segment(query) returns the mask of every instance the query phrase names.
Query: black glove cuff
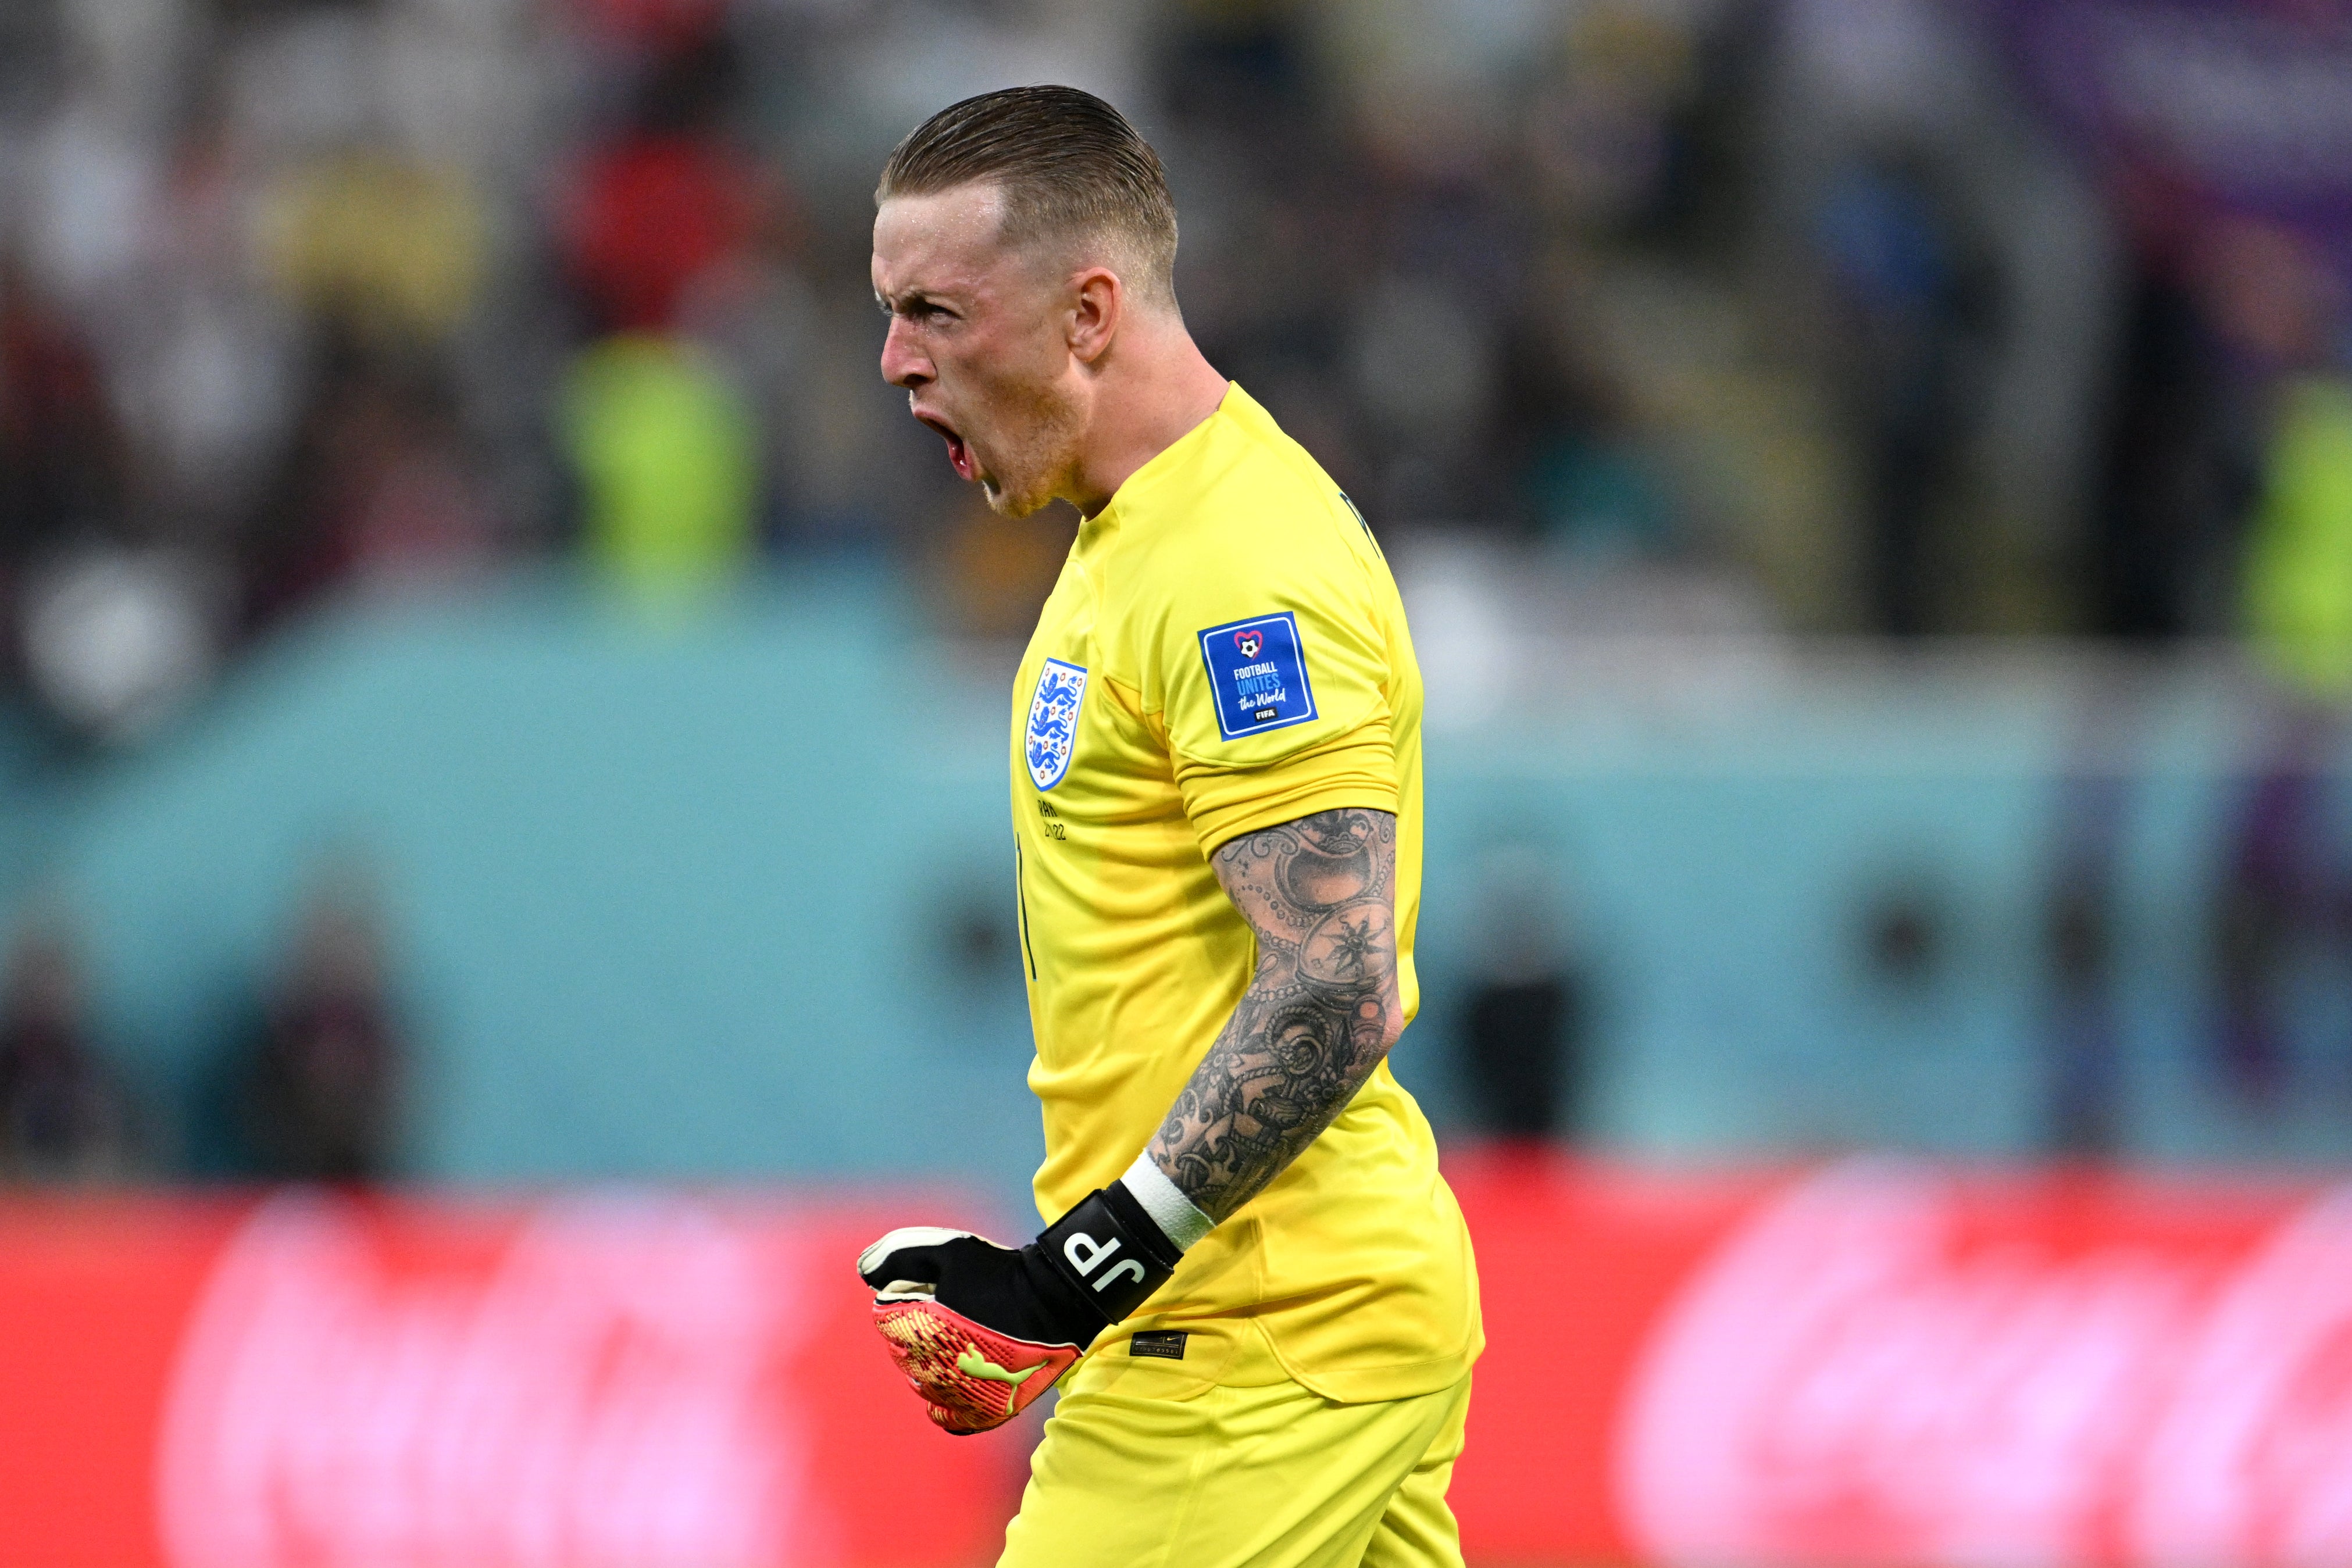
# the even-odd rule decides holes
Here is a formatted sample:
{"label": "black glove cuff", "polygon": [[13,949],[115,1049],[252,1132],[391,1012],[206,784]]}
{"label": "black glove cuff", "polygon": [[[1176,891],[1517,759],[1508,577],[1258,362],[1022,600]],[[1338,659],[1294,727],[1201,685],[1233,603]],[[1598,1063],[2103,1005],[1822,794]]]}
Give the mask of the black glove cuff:
{"label": "black glove cuff", "polygon": [[1127,1190],[1116,1184],[1093,1193],[1048,1228],[1035,1243],[1042,1256],[1110,1323],[1129,1316],[1171,1277],[1182,1254]]}

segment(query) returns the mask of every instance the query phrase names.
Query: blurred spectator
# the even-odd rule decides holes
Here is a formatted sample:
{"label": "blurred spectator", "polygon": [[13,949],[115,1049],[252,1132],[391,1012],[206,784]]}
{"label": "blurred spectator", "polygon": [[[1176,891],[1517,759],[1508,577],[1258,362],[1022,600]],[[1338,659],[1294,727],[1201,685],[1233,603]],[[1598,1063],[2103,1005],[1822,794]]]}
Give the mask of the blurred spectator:
{"label": "blurred spectator", "polygon": [[382,591],[446,585],[487,566],[503,544],[501,527],[461,425],[447,375],[430,360],[376,350],[353,340],[330,340],[278,482],[252,541],[247,601],[248,624],[266,625],[326,591],[346,585]]}
{"label": "blurred spectator", "polygon": [[2165,267],[2145,259],[2135,269],[2114,380],[2114,400],[2103,435],[2103,469],[2087,530],[2084,628],[2097,635],[2160,641],[2214,632],[2225,626],[2233,528],[2243,499],[2241,420],[2234,416],[2227,361],[2194,291]]}
{"label": "blurred spectator", "polygon": [[27,271],[0,256],[0,565],[14,574],[32,557],[64,541],[101,533],[117,526],[125,497],[125,455],[99,362],[71,319],[41,296]]}
{"label": "blurred spectator", "polygon": [[1556,971],[1485,977],[1472,990],[1465,1009],[1465,1063],[1478,1124],[1488,1136],[1513,1141],[1549,1141],[1580,1126],[1580,1108],[1570,1103],[1574,1052],[1570,1043],[1580,1039],[1580,1002],[1570,976]]}
{"label": "blurred spectator", "polygon": [[716,43],[706,43],[663,58],[654,67],[633,123],[617,139],[591,152],[570,195],[564,236],[569,262],[597,329],[615,333],[663,332],[676,326],[680,298],[703,273],[745,246],[758,220],[758,186],[752,172],[721,136],[719,128],[734,78],[733,56]]}
{"label": "blurred spectator", "polygon": [[702,272],[732,254],[750,232],[750,191],[714,146],[682,135],[629,140],[599,153],[583,178],[572,235],[574,265],[597,321],[611,331],[657,331],[673,326],[680,296]]}
{"label": "blurred spectator", "polygon": [[1526,1142],[1549,1140],[1582,1132],[1585,1110],[1581,1092],[1590,1007],[1589,981],[1567,950],[1558,893],[1537,852],[1514,845],[1488,855],[1482,868],[1472,983],[1464,1006],[1462,1066],[1477,1126],[1493,1138]]}
{"label": "blurred spectator", "polygon": [[804,264],[803,217],[781,179],[764,180],[753,214],[756,221],[742,241],[696,271],[677,299],[674,313],[679,334],[703,350],[740,396],[755,426],[763,513],[782,537],[805,541],[814,535],[812,481],[825,461],[819,433],[827,416],[823,391],[824,311]]}
{"label": "blurred spectator", "polygon": [[137,543],[130,446],[117,420],[101,364],[69,317],[38,294],[27,271],[0,258],[0,588],[8,597],[15,646],[34,695],[49,717],[78,740],[116,744],[142,735],[211,674],[218,649],[218,593],[204,560],[188,549]]}
{"label": "blurred spectator", "polygon": [[2328,811],[2329,773],[2340,758],[2352,692],[2352,386],[2344,360],[2344,285],[2310,246],[2280,229],[2238,224],[2218,235],[2209,279],[2211,317],[2269,412],[2242,577],[2245,612],[2256,651],[2277,683],[2258,764],[2244,786],[2213,921],[2220,1000],[2219,1067],[2226,1082],[2254,1105],[2273,1106],[2285,1088],[2292,1055],[2285,1020],[2291,965],[2305,944],[2323,943],[2339,964],[2352,966],[2352,891]]}
{"label": "blurred spectator", "polygon": [[2111,1156],[2122,1148],[2125,1025],[2121,1011],[2118,956],[2119,886],[2134,776],[2125,754],[2140,727],[2139,694],[2128,682],[2102,682],[2090,691],[2076,738],[2076,753],[2061,779],[2041,935],[2047,967],[2043,1136],[2048,1152],[2063,1157],[2095,1159]]}
{"label": "blurred spectator", "polygon": [[1957,477],[1956,463],[1972,437],[1970,413],[1979,401],[1972,375],[1988,327],[1989,286],[1958,210],[1924,163],[1900,157],[1854,163],[1831,181],[1816,217],[1816,235],[1831,286],[1840,390],[1862,445],[1865,491],[1863,575],[1871,631],[1908,637],[1935,629],[1947,618],[1937,588],[1950,571],[1937,548],[1949,524],[1939,513]]}
{"label": "blurred spectator", "polygon": [[483,267],[484,217],[460,173],[367,148],[341,152],[288,169],[263,195],[260,251],[280,287],[310,316],[331,319],[368,339],[396,344],[446,339],[461,325],[474,305]]}
{"label": "blurred spectator", "polygon": [[2063,870],[2045,919],[2053,998],[2046,1147],[2050,1153],[2067,1158],[2096,1159],[2113,1156],[2122,1147],[2122,1030],[2115,998],[2115,903],[2112,888],[2098,873],[2112,873],[2111,864],[2071,863]]}
{"label": "blurred spectator", "polygon": [[376,907],[349,875],[321,885],[301,910],[288,961],[265,1000],[257,1030],[240,1055],[237,1113],[250,1173],[268,1179],[359,1182],[381,1180],[394,1173],[400,1131],[398,1109],[406,1072],[405,1051],[387,990],[383,943]]}
{"label": "blurred spectator", "polygon": [[2294,962],[2314,944],[2341,939],[2336,864],[2326,820],[2329,766],[2341,735],[2336,717],[2312,706],[2293,704],[2272,716],[2252,775],[2241,784],[2225,828],[2226,855],[2211,915],[2210,936],[2218,1014],[2210,1057],[2220,1081],[2251,1109],[2275,1113],[2288,1090],[2294,1054],[2288,1024]]}
{"label": "blurred spectator", "polygon": [[2215,309],[2227,337],[2262,378],[2270,410],[2248,542],[2245,589],[2248,622],[2265,662],[2294,688],[2337,702],[2352,697],[2352,366],[2347,366],[2345,285],[2313,247],[2279,229],[2233,225],[2213,253]]}
{"label": "blurred spectator", "polygon": [[612,339],[583,354],[568,373],[563,390],[562,429],[579,482],[588,558],[604,579],[654,601],[673,600],[724,584],[740,573],[753,544],[759,484],[755,432],[740,396],[706,355],[692,347],[658,337]]}
{"label": "blurred spectator", "polygon": [[55,925],[37,917],[20,926],[8,958],[5,999],[0,999],[0,1176],[35,1180],[84,1179],[122,1174],[129,1164],[128,1118],[121,1091],[93,1049],[80,962],[71,944]]}
{"label": "blurred spectator", "polygon": [[1600,5],[1574,16],[1530,77],[1524,113],[1504,172],[1509,204],[1528,214],[1527,258],[1516,287],[1547,308],[1507,321],[1501,350],[1491,442],[1516,475],[1516,494],[1500,502],[1566,559],[1590,568],[1675,552],[1689,540],[1681,507],[1618,354],[1601,301],[1613,275],[1695,260],[1654,245],[1656,216],[1675,204],[1696,209],[1706,194],[1675,184],[1686,162],[1676,156],[1677,117],[1698,94],[1700,40],[1694,29],[1638,7]]}
{"label": "blurred spectator", "polygon": [[180,137],[146,218],[142,260],[134,277],[97,311],[95,331],[107,347],[113,402],[121,411],[136,455],[142,525],[173,542],[218,549],[236,533],[264,488],[293,409],[292,377],[301,334],[296,294],[263,287],[263,267],[253,248],[254,172],[243,165],[228,124],[199,114]]}
{"label": "blurred spectator", "polygon": [[567,199],[562,233],[566,259],[593,330],[607,336],[575,358],[562,387],[561,434],[575,481],[587,555],[604,579],[659,600],[728,581],[742,570],[757,539],[763,465],[775,444],[762,438],[761,395],[785,402],[779,383],[791,376],[773,358],[791,345],[761,341],[765,330],[798,325],[784,201],[762,183],[727,134],[738,62],[710,5],[604,5],[600,19],[647,52],[627,124],[587,154]]}
{"label": "blurred spectator", "polygon": [[[1812,603],[1830,627],[1903,635],[2053,630],[2077,622],[2065,565],[2078,553],[2094,416],[2105,392],[2115,317],[2114,228],[2089,178],[2102,149],[2065,144],[2021,91],[2016,61],[1999,51],[2009,28],[2033,35],[2017,47],[2041,65],[2042,32],[2060,13],[2045,5],[1958,6],[1934,0],[1778,0],[1745,172],[1753,323],[1783,380],[1780,440],[1748,454],[1753,475],[1768,476],[1811,448],[1818,464],[1789,475],[1811,499],[1799,535],[1782,541],[1751,523],[1748,538],[1775,549],[1774,590],[1784,604]],[[2130,72],[2084,61],[2079,49],[2049,63],[2053,78],[2122,79]],[[2099,37],[2120,50],[2133,35],[2120,18]]]}

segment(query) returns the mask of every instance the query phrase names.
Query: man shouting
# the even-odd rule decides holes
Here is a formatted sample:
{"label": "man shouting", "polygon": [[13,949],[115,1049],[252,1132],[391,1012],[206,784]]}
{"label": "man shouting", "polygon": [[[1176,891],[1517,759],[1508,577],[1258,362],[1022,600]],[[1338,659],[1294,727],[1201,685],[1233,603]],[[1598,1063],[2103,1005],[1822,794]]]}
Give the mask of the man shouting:
{"label": "man shouting", "polygon": [[1472,1364],[1483,1345],[1471,1245],[1423,1114],[1385,1063],[1418,1002],[1412,959],[1422,847],[1421,683],[1395,582],[1364,520],[1313,459],[1193,345],[1172,290],[1177,217],[1157,155],[1114,108],[1082,91],[1040,86],[985,94],[941,110],[894,151],[878,185],[871,278],[890,321],[880,368],[997,511],[1015,517],[1066,499],[1083,522],[1016,676],[1010,747],[1021,923],[1047,1154],[1034,1184],[1045,1231],[1018,1249],[936,1227],[894,1230],[859,1258],[884,1337],[940,1427],[967,1434],[998,1425],[1061,1382],[1002,1562],[1023,1568],[1460,1564],[1445,1490],[1462,1445]]}

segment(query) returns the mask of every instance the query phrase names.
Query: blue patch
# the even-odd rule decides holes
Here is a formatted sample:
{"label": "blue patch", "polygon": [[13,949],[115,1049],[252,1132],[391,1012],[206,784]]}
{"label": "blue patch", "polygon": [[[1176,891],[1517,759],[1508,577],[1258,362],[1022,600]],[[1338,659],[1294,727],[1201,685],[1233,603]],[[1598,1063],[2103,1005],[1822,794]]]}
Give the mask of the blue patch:
{"label": "blue patch", "polygon": [[1232,739],[1313,720],[1318,715],[1306,669],[1297,622],[1289,612],[1211,628],[1199,633],[1223,737]]}
{"label": "blue patch", "polygon": [[1087,669],[1049,657],[1041,669],[1027,721],[1024,751],[1028,769],[1038,790],[1050,790],[1066,773],[1073,752],[1076,725],[1088,674]]}

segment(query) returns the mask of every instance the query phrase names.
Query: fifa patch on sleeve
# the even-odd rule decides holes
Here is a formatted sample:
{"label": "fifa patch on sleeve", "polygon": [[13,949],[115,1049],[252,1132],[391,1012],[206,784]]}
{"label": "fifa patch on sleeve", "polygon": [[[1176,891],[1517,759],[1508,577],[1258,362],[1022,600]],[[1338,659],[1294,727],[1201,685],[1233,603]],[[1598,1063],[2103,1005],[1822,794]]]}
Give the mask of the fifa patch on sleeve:
{"label": "fifa patch on sleeve", "polygon": [[1317,713],[1294,613],[1285,612],[1209,629],[1199,633],[1222,736],[1228,740],[1313,720]]}

